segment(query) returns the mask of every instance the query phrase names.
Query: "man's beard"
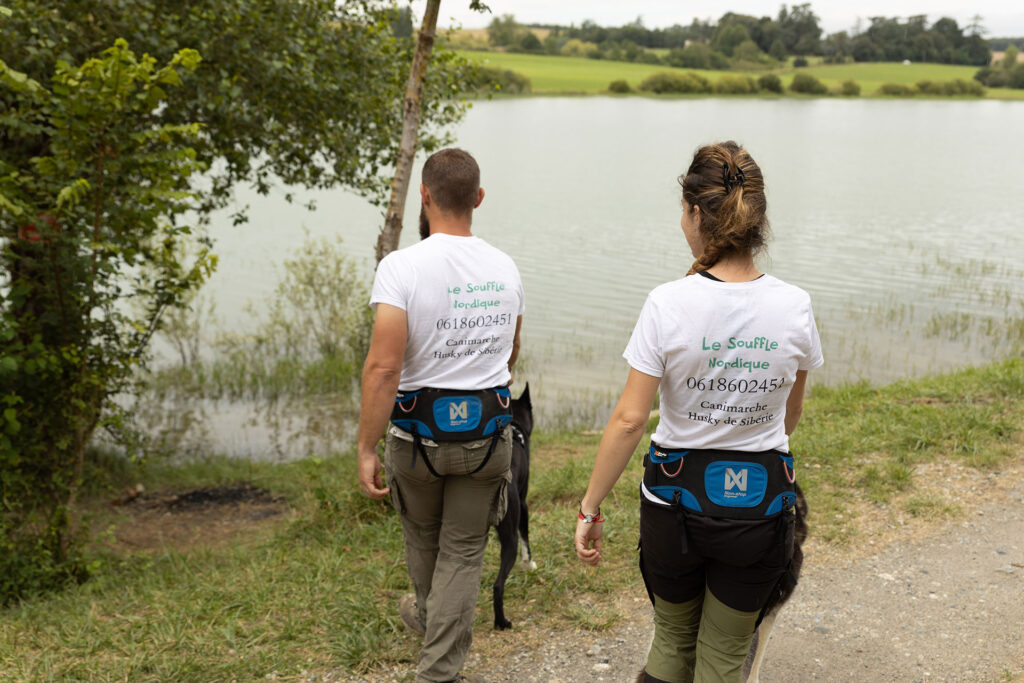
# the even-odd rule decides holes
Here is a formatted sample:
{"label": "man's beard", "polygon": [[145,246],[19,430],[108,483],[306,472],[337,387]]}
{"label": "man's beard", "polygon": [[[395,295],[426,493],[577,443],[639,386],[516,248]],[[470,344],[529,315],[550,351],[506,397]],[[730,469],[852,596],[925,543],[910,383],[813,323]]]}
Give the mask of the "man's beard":
{"label": "man's beard", "polygon": [[427,239],[430,235],[430,225],[423,206],[421,204],[421,209],[419,217],[419,232],[421,240]]}

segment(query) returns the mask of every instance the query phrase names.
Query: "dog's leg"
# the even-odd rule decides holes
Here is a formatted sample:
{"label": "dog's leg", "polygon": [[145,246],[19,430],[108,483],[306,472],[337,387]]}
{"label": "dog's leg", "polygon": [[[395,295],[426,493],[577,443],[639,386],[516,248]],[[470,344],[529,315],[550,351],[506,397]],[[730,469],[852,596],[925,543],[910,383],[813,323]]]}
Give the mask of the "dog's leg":
{"label": "dog's leg", "polygon": [[520,514],[518,528],[518,533],[520,541],[520,551],[521,561],[528,571],[535,571],[537,568],[537,564],[532,558],[532,554],[529,541],[529,526],[528,509],[524,498],[520,503]]}
{"label": "dog's leg", "polygon": [[755,642],[751,644],[754,647],[752,665],[746,679],[746,683],[759,683],[759,678],[760,668],[763,662],[766,652],[771,632],[776,616],[774,612],[765,615],[755,634]]}
{"label": "dog's leg", "polygon": [[[510,572],[515,563],[517,552],[517,545],[516,541],[519,510],[517,506],[510,505],[506,514],[497,527],[497,531],[500,543],[500,568],[493,589],[494,625],[496,629],[503,630],[511,628],[512,624],[505,616],[503,603],[505,583]],[[510,484],[510,496],[515,494],[514,487]]]}

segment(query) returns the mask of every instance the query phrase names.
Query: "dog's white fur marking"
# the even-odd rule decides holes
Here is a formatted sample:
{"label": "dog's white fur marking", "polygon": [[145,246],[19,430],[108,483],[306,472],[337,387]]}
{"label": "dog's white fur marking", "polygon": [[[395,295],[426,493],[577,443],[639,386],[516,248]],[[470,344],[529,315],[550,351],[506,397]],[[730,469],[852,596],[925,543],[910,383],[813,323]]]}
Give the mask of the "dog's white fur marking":
{"label": "dog's white fur marking", "polygon": [[533,561],[527,544],[520,539],[520,547],[521,561],[527,570],[531,572],[537,570],[537,565],[535,561]]}
{"label": "dog's white fur marking", "polygon": [[777,614],[773,612],[766,614],[757,630],[757,636],[758,640],[753,662],[750,672],[745,683],[759,683],[759,673],[760,667],[764,659],[772,628]]}

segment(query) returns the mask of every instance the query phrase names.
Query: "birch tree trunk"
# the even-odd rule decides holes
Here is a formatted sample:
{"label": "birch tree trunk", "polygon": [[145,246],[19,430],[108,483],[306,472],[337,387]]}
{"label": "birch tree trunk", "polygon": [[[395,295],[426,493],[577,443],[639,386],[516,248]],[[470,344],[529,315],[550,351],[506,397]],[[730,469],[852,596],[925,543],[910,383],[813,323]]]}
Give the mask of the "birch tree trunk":
{"label": "birch tree trunk", "polygon": [[428,0],[417,42],[417,46],[407,82],[403,113],[403,130],[391,188],[391,194],[383,228],[378,238],[375,251],[377,264],[398,246],[408,189],[416,147],[420,120],[423,85],[426,69],[434,44],[440,0]]}

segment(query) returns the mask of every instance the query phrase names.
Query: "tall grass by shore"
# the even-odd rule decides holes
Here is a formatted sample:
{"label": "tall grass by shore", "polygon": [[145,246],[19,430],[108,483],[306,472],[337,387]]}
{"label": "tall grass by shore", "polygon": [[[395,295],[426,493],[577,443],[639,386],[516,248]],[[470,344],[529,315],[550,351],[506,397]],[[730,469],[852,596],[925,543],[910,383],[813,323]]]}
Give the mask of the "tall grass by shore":
{"label": "tall grass by shore", "polygon": [[[216,459],[174,467],[157,463],[141,471],[127,463],[100,484],[94,483],[94,528],[112,530],[133,518],[102,503],[115,491],[140,479],[153,491],[246,481],[285,497],[291,515],[232,542],[141,553],[105,548],[100,534],[93,579],[0,611],[0,680],[194,681],[263,679],[270,673],[288,681],[333,671],[365,672],[396,665],[411,670],[419,643],[398,625],[396,597],[410,588],[403,564],[400,520],[386,503],[367,500],[358,491],[354,456],[349,451],[281,465]],[[921,470],[942,465],[992,473],[1021,458],[1024,417],[1024,357],[986,366],[878,387],[861,384],[814,389],[793,442],[800,479],[812,509],[810,523],[813,542],[841,548],[863,542],[866,518],[889,515],[949,517],[959,514],[955,503],[919,479]],[[516,628],[493,636],[489,589],[497,569],[496,542],[490,547],[477,612],[475,649],[484,659],[539,643],[552,629],[604,630],[616,625],[624,601],[645,600],[636,567],[637,489],[642,459],[636,456],[606,502],[605,561],[597,572],[581,566],[571,549],[575,510],[586,483],[600,435],[550,432],[534,434],[530,498],[531,538],[539,569],[532,573],[514,571],[507,584],[506,609]]]}
{"label": "tall grass by shore", "polygon": [[[582,58],[499,52],[464,51],[460,53],[468,59],[486,66],[518,72],[530,79],[534,94],[594,94],[607,92],[612,81],[624,80],[634,89],[647,77],[660,72],[694,72],[714,82],[723,75],[749,76],[755,79],[766,73],[775,73],[782,81],[784,88],[788,88],[797,73],[807,73],[819,79],[831,90],[838,88],[843,82],[852,80],[860,86],[862,95],[873,95],[885,83],[912,85],[923,81],[946,82],[957,80],[971,81],[977,67],[921,63],[906,65],[899,63],[860,63],[832,64],[814,63],[807,67],[795,68],[787,66],[771,70],[749,71],[716,71],[676,68],[665,66]],[[986,89],[986,98],[1024,100],[1024,90],[1002,89]],[[766,92],[767,97],[777,96]]]}

